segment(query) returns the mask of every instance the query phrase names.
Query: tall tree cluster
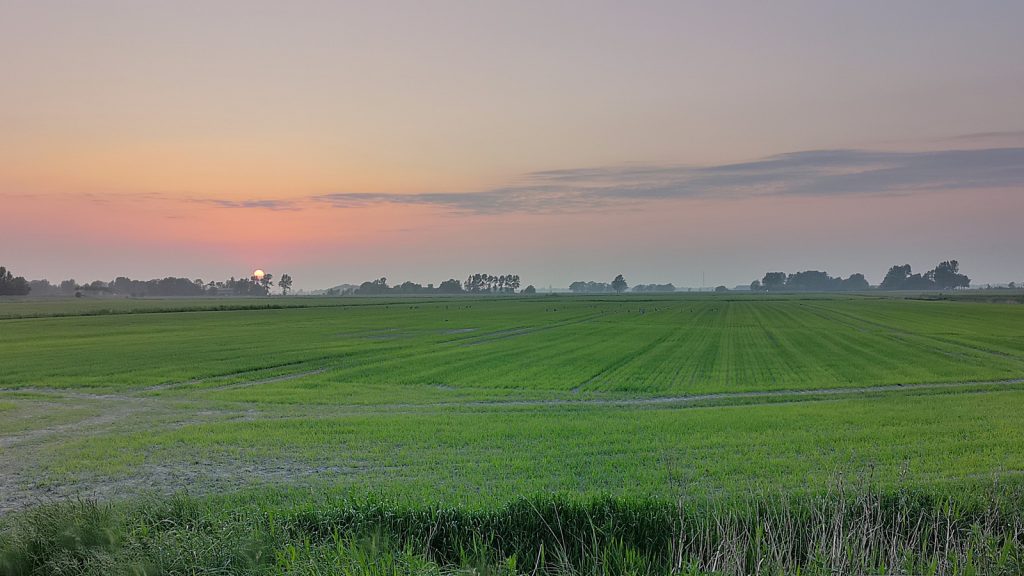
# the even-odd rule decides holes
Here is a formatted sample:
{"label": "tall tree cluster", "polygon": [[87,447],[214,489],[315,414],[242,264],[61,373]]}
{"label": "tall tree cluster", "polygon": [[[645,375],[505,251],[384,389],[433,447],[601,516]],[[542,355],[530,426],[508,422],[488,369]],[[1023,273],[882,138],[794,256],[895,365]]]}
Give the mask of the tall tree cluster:
{"label": "tall tree cluster", "polygon": [[494,275],[483,273],[481,274],[472,274],[463,282],[463,287],[466,292],[475,293],[514,293],[519,289],[520,283],[520,276],[515,274],[501,275]]}
{"label": "tall tree cluster", "polygon": [[[869,289],[870,285],[863,274],[857,273],[846,278],[832,277],[824,272],[812,270],[788,274],[781,272],[767,272],[761,280],[754,280],[750,285],[751,291],[813,291],[817,292],[840,291],[861,291]],[[970,278],[960,272],[958,260],[948,260],[940,263],[933,269],[922,274],[914,272],[909,264],[892,266],[879,286],[880,290],[945,290],[966,288],[970,286]]]}
{"label": "tall tree cluster", "polygon": [[859,273],[851,274],[848,278],[834,277],[825,272],[812,270],[788,274],[781,272],[767,272],[760,281],[756,280],[751,283],[750,287],[752,291],[808,291],[820,292],[841,291],[860,291],[867,290],[870,286],[864,275]]}
{"label": "tall tree cluster", "polygon": [[0,295],[27,295],[31,290],[30,283],[22,276],[15,277],[11,271],[0,265]]}
{"label": "tall tree cluster", "polygon": [[957,260],[948,260],[940,263],[933,269],[922,274],[915,274],[909,264],[897,265],[890,268],[879,287],[884,290],[923,290],[938,289],[943,290],[965,288],[970,287],[970,278],[959,272],[959,264]]}

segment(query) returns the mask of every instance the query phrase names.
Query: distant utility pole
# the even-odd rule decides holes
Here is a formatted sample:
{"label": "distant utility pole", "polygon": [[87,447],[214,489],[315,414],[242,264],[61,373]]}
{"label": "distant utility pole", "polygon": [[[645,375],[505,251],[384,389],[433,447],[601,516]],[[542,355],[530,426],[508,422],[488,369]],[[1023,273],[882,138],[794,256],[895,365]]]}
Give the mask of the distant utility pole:
{"label": "distant utility pole", "polygon": [[701,286],[699,291],[703,292],[704,291],[705,283],[705,274],[703,270],[701,274],[702,275],[701,282]]}

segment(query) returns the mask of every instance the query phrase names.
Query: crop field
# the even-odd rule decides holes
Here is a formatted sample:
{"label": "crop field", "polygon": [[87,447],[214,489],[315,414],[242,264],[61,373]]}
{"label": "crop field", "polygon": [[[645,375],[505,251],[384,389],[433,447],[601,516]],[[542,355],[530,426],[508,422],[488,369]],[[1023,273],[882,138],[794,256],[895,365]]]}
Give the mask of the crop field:
{"label": "crop field", "polygon": [[[958,554],[1010,573],[1024,565],[1024,499],[1019,492],[1024,456],[1024,308],[1020,305],[860,296],[674,296],[389,299],[329,298],[0,302],[0,523],[9,525],[0,546],[0,574],[46,573],[14,559],[56,514],[75,525],[109,523],[122,531],[116,554],[139,554],[149,573],[205,573],[140,551],[172,524],[178,539],[200,525],[255,526],[266,552],[234,561],[242,573],[429,573],[479,564],[494,573],[561,573],[530,544],[515,545],[507,526],[502,546],[480,539],[479,528],[523,514],[573,530],[590,531],[587,550],[615,548],[613,558],[581,569],[579,550],[559,539],[562,565],[587,573],[752,573],[749,546],[761,546],[756,525],[777,510],[765,502],[794,501],[785,513],[809,526],[848,501],[887,513],[892,494],[905,498],[886,528],[895,543],[911,509],[939,525],[972,540],[932,542],[926,534],[904,547],[879,548],[848,568],[886,572],[897,560],[920,572],[968,573]],[[764,572],[834,567],[837,560],[810,545],[764,565]],[[435,543],[425,552],[409,543],[434,539],[443,516],[461,553]],[[367,568],[366,546],[386,549],[395,569]],[[372,546],[336,528],[357,525],[386,533]],[[209,547],[227,554],[242,544],[225,536]],[[664,528],[656,537],[629,532],[645,522]],[[676,538],[687,524],[707,538]],[[591,513],[617,527],[596,529]],[[749,547],[725,561],[728,546]],[[809,543],[837,536],[815,531]]]}

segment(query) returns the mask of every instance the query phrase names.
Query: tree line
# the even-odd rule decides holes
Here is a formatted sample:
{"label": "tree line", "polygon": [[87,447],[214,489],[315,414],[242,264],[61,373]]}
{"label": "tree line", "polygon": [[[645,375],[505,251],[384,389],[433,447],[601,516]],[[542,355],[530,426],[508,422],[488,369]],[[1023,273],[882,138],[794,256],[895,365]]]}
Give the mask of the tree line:
{"label": "tree line", "polygon": [[638,284],[632,287],[631,292],[638,293],[671,293],[676,291],[676,287],[671,283],[665,284]]}
{"label": "tree line", "polygon": [[[0,265],[0,295],[49,295],[80,296],[87,293],[145,297],[233,295],[240,296],[268,296],[274,284],[274,275],[265,272],[264,276],[205,282],[201,279],[169,277],[149,280],[135,280],[121,276],[109,282],[97,280],[83,285],[70,278],[53,285],[47,280],[27,280]],[[496,294],[534,294],[537,290],[531,285],[520,291],[520,277],[516,274],[500,274],[479,273],[469,275],[462,283],[454,278],[443,281],[436,288],[433,283],[426,286],[409,281],[390,287],[385,277],[365,282],[358,287],[344,291],[328,290],[327,295],[352,294],[362,295],[491,293]],[[782,272],[768,272],[759,280],[751,282],[750,289],[756,292],[793,291],[833,292],[838,291],[863,291],[872,288],[863,274],[855,273],[846,278],[834,277],[823,271],[808,270],[789,274]],[[924,273],[914,273],[909,264],[891,266],[878,288],[882,290],[950,290],[970,287],[970,278],[960,272],[958,260],[949,260]],[[570,292],[584,294],[623,293],[630,287],[620,273],[611,282],[577,281],[569,285]],[[633,293],[670,293],[676,291],[676,286],[669,284],[640,284],[633,287]],[[283,273],[276,283],[284,296],[292,290],[292,277]],[[715,291],[728,291],[722,285]]]}
{"label": "tree line", "polygon": [[910,264],[905,264],[891,267],[878,288],[887,290],[918,290],[967,288],[970,284],[970,278],[959,272],[959,262],[955,260],[948,260],[940,263],[933,269],[922,274],[913,273]]}
{"label": "tree line", "polygon": [[817,292],[840,291],[856,291],[867,290],[870,286],[863,274],[857,273],[851,275],[847,278],[833,277],[825,272],[811,270],[789,274],[781,272],[767,272],[761,280],[754,280],[750,285],[751,291],[759,292],[776,291],[813,291]]}
{"label": "tree line", "polygon": [[587,294],[616,293],[624,293],[628,288],[628,284],[624,279],[623,275],[619,274],[610,283],[589,281],[577,281],[570,284],[569,289],[572,293]]}
{"label": "tree line", "polygon": [[[0,295],[19,295],[54,296],[113,295],[136,297],[177,297],[231,295],[242,296],[268,296],[274,283],[272,274],[265,274],[261,278],[254,277],[205,282],[201,279],[171,277],[147,280],[135,280],[122,276],[108,282],[99,280],[82,284],[73,279],[68,279],[52,285],[47,279],[27,281],[22,277],[16,277],[4,267],[0,267]],[[284,273],[277,282],[282,294],[287,295],[292,286],[292,277]]]}
{"label": "tree line", "polygon": [[[344,295],[351,294],[355,295],[420,294],[446,294],[479,293],[513,294],[519,290],[521,283],[520,277],[516,274],[494,275],[483,273],[469,275],[463,283],[453,278],[444,281],[435,287],[432,283],[425,286],[421,284],[409,281],[390,287],[386,277],[361,283],[358,287],[343,291],[328,290],[328,295]],[[536,289],[531,285],[520,291],[524,294],[536,294]]]}
{"label": "tree line", "polygon": [[15,277],[11,271],[0,265],[0,295],[27,295],[31,290],[30,283],[22,276]]}
{"label": "tree line", "polygon": [[463,282],[463,287],[466,292],[475,293],[513,293],[520,288],[520,278],[518,274],[499,275],[484,274],[472,274]]}
{"label": "tree line", "polygon": [[[822,271],[811,270],[788,274],[781,272],[767,272],[762,279],[751,282],[750,289],[756,292],[785,291],[811,291],[818,292],[841,291],[862,291],[870,289],[870,285],[863,274],[858,273],[852,274],[847,278],[833,277]],[[970,278],[959,272],[959,264],[957,260],[948,260],[940,263],[933,269],[921,274],[915,274],[909,264],[892,266],[879,286],[879,290],[950,290],[970,287]]]}

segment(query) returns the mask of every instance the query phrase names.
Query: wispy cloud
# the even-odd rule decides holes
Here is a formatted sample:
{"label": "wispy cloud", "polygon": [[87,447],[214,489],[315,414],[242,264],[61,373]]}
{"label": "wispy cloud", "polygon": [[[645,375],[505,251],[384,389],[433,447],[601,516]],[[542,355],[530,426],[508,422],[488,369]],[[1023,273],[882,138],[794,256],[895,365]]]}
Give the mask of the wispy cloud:
{"label": "wispy cloud", "polygon": [[843,149],[805,151],[778,155],[750,162],[703,166],[638,164],[542,171],[525,174],[508,185],[473,192],[391,193],[338,192],[295,199],[253,199],[249,200],[197,199],[191,201],[233,209],[300,210],[311,205],[344,208],[383,204],[426,205],[461,213],[484,214],[578,212],[617,208],[650,201],[696,198],[736,199],[771,196],[898,195],[916,192],[1024,187],[1024,146],[977,149],[954,149],[908,152]]}
{"label": "wispy cloud", "polygon": [[205,199],[199,199],[195,202],[207,203],[226,208],[259,208],[273,210],[297,210],[301,208],[298,202],[290,200],[260,199],[244,200]]}
{"label": "wispy cloud", "polygon": [[694,198],[740,198],[770,195],[788,196],[893,195],[924,191],[956,190],[1024,186],[1024,148],[991,148],[976,150],[948,150],[917,152],[895,152],[856,150],[819,150],[778,155],[751,162],[699,167],[680,165],[626,165],[536,172],[525,175],[515,185],[466,193],[385,194],[381,193],[338,193],[315,196],[312,200],[338,207],[350,207],[381,203],[436,206],[462,212],[483,213],[576,211],[647,200]]}

